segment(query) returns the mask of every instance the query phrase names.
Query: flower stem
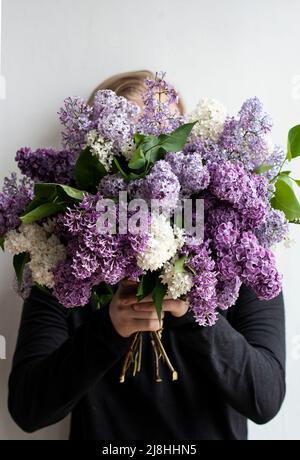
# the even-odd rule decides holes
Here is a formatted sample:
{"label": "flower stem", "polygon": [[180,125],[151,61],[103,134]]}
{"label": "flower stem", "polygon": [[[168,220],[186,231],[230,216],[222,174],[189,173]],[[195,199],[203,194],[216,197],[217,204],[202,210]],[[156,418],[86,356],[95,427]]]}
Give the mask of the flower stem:
{"label": "flower stem", "polygon": [[169,368],[172,374],[172,381],[174,381],[178,380],[178,374],[171,363],[169,358],[162,344],[159,334],[159,332],[158,331],[153,333],[154,341],[155,339],[156,344],[160,351],[164,360]]}
{"label": "flower stem", "polygon": [[126,373],[130,365],[130,363],[132,359],[136,348],[136,344],[137,344],[140,337],[141,332],[137,332],[134,336],[132,342],[128,351],[125,357],[124,363],[123,364],[121,373],[120,378],[120,383],[124,383],[125,381],[125,379]]}

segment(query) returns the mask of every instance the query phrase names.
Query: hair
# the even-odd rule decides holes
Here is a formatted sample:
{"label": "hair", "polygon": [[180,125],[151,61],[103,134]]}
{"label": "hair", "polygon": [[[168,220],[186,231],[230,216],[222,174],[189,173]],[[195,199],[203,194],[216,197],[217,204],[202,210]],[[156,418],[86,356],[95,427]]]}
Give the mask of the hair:
{"label": "hair", "polygon": [[[148,70],[140,70],[138,71],[133,71],[117,74],[112,76],[105,80],[96,87],[92,93],[88,101],[88,105],[92,105],[95,97],[96,93],[100,90],[108,89],[114,91],[118,96],[122,96],[129,99],[131,98],[136,99],[134,98],[140,97],[146,88],[145,83],[145,78],[154,79],[156,74]],[[178,104],[179,113],[183,115],[185,110],[183,101],[180,95],[177,106]]]}

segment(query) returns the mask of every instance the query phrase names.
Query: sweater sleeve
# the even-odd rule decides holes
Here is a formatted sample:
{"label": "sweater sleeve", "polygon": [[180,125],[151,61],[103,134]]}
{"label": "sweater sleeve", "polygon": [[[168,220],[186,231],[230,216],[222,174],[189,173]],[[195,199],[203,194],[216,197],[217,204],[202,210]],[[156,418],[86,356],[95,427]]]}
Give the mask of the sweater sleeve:
{"label": "sweater sleeve", "polygon": [[51,295],[45,294],[35,288],[29,299],[24,302],[23,311],[12,369],[9,381],[9,395],[8,402],[10,413],[17,424],[25,431],[31,432],[54,423],[65,417],[82,397],[122,356],[126,352],[130,340],[122,337],[116,332],[109,317],[108,308],[104,307],[92,313],[90,320],[77,328],[70,336],[67,318],[69,311],[61,306]]}
{"label": "sweater sleeve", "polygon": [[174,329],[179,341],[192,356],[195,364],[201,373],[206,373],[215,387],[229,405],[240,413],[258,424],[262,424],[271,420],[279,411],[285,395],[285,329],[284,306],[282,294],[270,301],[259,301],[251,289],[242,286],[238,300],[235,306],[228,311],[228,319],[221,315],[215,326],[204,328],[196,324],[191,312],[178,319],[169,317],[166,326]]}

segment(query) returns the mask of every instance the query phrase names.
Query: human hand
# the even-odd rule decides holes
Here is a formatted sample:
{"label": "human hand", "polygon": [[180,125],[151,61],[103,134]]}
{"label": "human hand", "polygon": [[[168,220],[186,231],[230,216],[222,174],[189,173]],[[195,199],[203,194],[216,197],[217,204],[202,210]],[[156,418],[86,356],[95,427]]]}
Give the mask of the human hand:
{"label": "human hand", "polygon": [[[123,280],[120,284],[111,302],[109,309],[110,313],[110,317],[114,327],[119,334],[124,337],[128,337],[136,332],[143,331],[156,331],[161,328],[161,324],[157,316],[157,313],[151,296],[146,297],[140,301],[137,300],[136,293],[137,283],[131,281]],[[164,319],[164,312],[169,312],[175,317],[182,317],[188,310],[188,306],[185,301],[178,299],[174,300],[169,298],[164,298],[162,305],[161,319]]]}
{"label": "human hand", "polygon": [[[131,281],[124,280],[120,284],[109,306],[109,312],[112,323],[116,331],[123,337],[130,337],[134,332],[148,331],[155,332],[161,328],[161,324],[158,318],[151,296],[147,296],[142,300],[138,302],[136,295],[137,283]],[[162,311],[161,320],[164,316],[164,312]],[[144,304],[144,310],[142,307]]]}

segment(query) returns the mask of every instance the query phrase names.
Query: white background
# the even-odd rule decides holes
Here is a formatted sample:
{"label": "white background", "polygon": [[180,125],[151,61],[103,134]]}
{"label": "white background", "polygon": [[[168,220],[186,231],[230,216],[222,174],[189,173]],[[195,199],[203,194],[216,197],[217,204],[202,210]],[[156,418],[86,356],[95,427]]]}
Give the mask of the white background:
{"label": "white background", "polygon": [[[285,144],[288,130],[291,126],[300,123],[300,4],[299,0],[253,0],[249,2],[238,0],[125,0],[2,0],[2,64],[0,72],[6,79],[6,100],[0,100],[0,150],[1,160],[0,181],[14,167],[14,155],[19,146],[59,146],[59,126],[56,113],[66,95],[87,96],[100,81],[117,72],[146,68],[167,71],[170,79],[180,90],[190,109],[196,100],[203,96],[212,96],[222,101],[230,111],[237,111],[244,99],[256,95],[261,98],[275,121],[274,142]],[[300,439],[300,306],[298,301],[299,285],[298,263],[300,244],[300,227],[294,227],[291,235],[298,241],[291,249],[279,249],[279,263],[285,277],[285,291],[287,326],[288,384],[286,401],[279,415],[267,425],[258,427],[250,423],[250,439]],[[65,439],[69,428],[67,421],[31,435],[23,434],[11,420],[7,410],[7,383],[21,310],[21,303],[11,290],[13,276],[10,257],[0,253],[0,334],[6,338],[7,360],[0,360],[0,439]],[[299,163],[293,170],[300,177]]]}

